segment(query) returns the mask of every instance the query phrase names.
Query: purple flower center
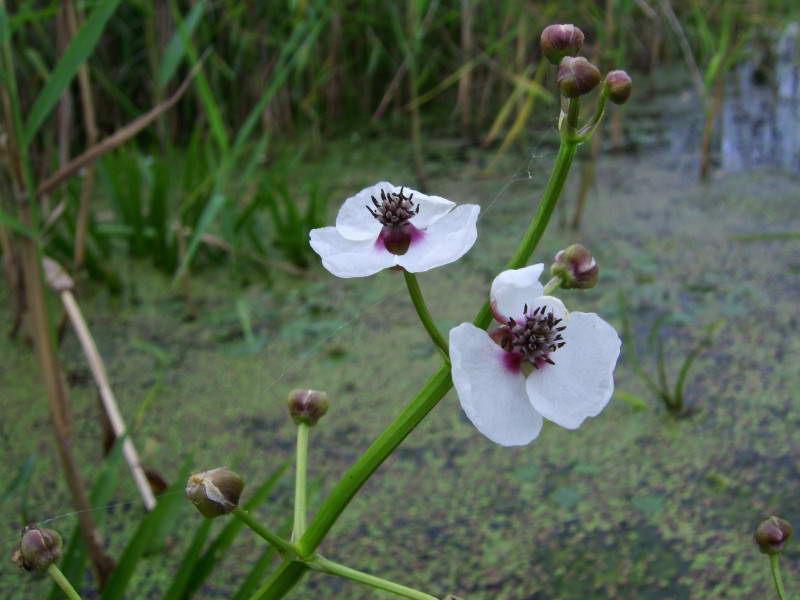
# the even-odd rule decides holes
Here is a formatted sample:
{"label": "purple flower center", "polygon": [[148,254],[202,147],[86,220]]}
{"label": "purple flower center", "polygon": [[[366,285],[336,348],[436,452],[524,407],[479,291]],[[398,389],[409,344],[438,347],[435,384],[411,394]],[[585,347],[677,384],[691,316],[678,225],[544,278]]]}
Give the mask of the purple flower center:
{"label": "purple flower center", "polygon": [[381,191],[381,200],[379,201],[373,196],[371,197],[374,208],[366,206],[371,215],[383,225],[382,229],[376,242],[376,246],[381,246],[391,253],[397,255],[402,255],[406,253],[412,242],[422,237],[424,233],[410,223],[410,219],[419,213],[420,205],[412,203],[413,193],[406,197],[402,187],[399,193]]}
{"label": "purple flower center", "polygon": [[565,330],[567,326],[561,325],[562,319],[556,318],[552,312],[548,312],[546,306],[541,306],[530,312],[527,305],[525,305],[521,322],[509,317],[506,325],[490,333],[491,337],[509,354],[506,364],[509,368],[518,367],[521,362],[525,362],[537,369],[541,368],[546,364],[555,365],[550,355],[565,345],[561,332]]}

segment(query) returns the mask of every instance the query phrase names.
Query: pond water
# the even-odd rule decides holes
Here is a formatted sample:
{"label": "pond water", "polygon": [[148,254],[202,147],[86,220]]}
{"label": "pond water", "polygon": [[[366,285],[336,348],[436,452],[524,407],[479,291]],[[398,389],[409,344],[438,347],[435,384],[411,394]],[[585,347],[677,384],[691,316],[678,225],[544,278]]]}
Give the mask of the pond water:
{"label": "pond water", "polygon": [[772,166],[800,174],[800,24],[794,22],[787,25],[778,38],[750,46],[748,58],[734,70],[728,82],[721,121],[721,163],[724,170],[741,171],[755,167]]}

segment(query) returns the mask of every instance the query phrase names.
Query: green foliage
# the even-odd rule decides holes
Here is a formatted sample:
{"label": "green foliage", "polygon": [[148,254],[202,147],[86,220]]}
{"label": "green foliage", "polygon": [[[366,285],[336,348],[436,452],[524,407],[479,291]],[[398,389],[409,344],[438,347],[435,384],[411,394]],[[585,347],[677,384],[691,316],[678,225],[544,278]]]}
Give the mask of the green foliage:
{"label": "green foliage", "polygon": [[33,104],[25,124],[22,141],[23,146],[29,145],[40,127],[61,97],[80,67],[92,54],[110,18],[119,4],[120,0],[101,0],[94,9],[86,23],[77,33],[58,62],[45,86]]}

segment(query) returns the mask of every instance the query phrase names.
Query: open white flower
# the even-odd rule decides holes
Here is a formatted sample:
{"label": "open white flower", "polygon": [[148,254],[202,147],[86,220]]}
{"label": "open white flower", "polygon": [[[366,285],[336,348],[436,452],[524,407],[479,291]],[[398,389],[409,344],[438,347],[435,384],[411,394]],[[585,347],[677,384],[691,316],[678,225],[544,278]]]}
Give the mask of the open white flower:
{"label": "open white flower", "polygon": [[521,269],[504,271],[492,282],[491,297],[493,315],[503,326],[488,332],[465,322],[451,330],[449,338],[453,382],[466,415],[481,433],[496,443],[507,446],[528,444],[538,436],[545,418],[569,429],[576,429],[586,418],[598,415],[610,400],[614,388],[613,373],[620,351],[621,342],[615,330],[595,313],[569,312],[558,298],[543,295],[544,289],[538,280],[545,266],[538,264]]}
{"label": "open white flower", "polygon": [[437,196],[430,196],[386,182],[380,182],[347,199],[339,211],[335,227],[316,228],[310,232],[310,246],[322,257],[323,266],[335,275],[344,278],[368,276],[388,267],[399,266],[410,272],[421,272],[453,262],[462,256],[472,247],[477,237],[476,223],[480,209],[477,205],[468,204],[457,206],[453,202]]}

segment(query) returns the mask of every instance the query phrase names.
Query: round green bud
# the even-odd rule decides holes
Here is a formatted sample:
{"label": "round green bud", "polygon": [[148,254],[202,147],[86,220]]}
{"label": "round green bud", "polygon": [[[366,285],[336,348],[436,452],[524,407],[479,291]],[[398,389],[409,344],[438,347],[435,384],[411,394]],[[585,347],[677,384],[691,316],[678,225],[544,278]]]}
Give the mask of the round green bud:
{"label": "round green bud", "polygon": [[238,506],[239,501],[244,485],[243,479],[236,473],[224,467],[208,471],[195,473],[190,476],[186,488],[186,496],[197,508],[201,514],[208,518],[213,518],[229,513]]}
{"label": "round green bud", "polygon": [[561,279],[561,287],[565,289],[589,289],[596,285],[599,273],[599,267],[590,251],[580,244],[573,244],[567,248],[559,251],[556,255],[550,270],[552,276]]}
{"label": "round green bud", "polygon": [[558,65],[564,56],[575,56],[582,47],[584,40],[584,34],[579,28],[571,24],[555,24],[547,27],[543,30],[540,39],[540,43],[543,55],[554,65]]}
{"label": "round green bud", "polygon": [[563,95],[568,98],[576,98],[586,94],[593,90],[601,82],[601,75],[598,68],[583,57],[576,57],[566,56],[560,61],[557,77],[557,83]]}
{"label": "round green bud", "polygon": [[632,81],[629,75],[624,70],[615,70],[610,72],[606,75],[605,84],[605,91],[609,99],[616,104],[620,105],[625,103],[631,95],[632,87]]}
{"label": "round green bud", "polygon": [[42,573],[47,570],[50,565],[58,561],[61,557],[63,544],[61,536],[54,530],[33,526],[25,529],[17,549],[12,557],[12,561],[25,570],[35,573]]}
{"label": "round green bud", "polygon": [[793,532],[793,527],[786,521],[776,516],[772,516],[759,524],[754,533],[754,540],[763,554],[777,554],[783,551],[785,545],[791,537]]}
{"label": "round green bud", "polygon": [[308,389],[298,389],[291,391],[288,397],[288,406],[290,415],[296,424],[304,424],[312,426],[316,424],[321,417],[325,415],[329,407],[329,400],[326,392]]}

